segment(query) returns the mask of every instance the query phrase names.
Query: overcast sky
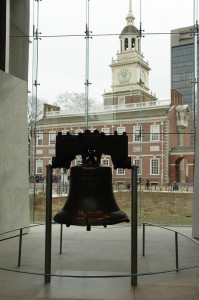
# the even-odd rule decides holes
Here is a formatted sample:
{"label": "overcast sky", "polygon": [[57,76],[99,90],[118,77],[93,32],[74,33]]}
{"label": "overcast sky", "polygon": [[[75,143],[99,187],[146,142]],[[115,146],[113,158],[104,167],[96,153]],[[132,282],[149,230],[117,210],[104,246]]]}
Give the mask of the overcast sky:
{"label": "overcast sky", "polygon": [[[197,0],[169,0],[165,1],[157,0],[132,0],[132,8],[135,19],[134,25],[138,28],[141,20],[145,36],[142,40],[142,50],[145,60],[149,62],[151,69],[149,77],[149,87],[154,94],[161,100],[166,100],[170,98],[170,31],[177,28],[193,25],[194,21],[194,4]],[[38,98],[43,98],[46,102],[53,103],[56,99],[57,95],[66,91],[84,92],[85,72],[85,48],[86,42],[83,36],[77,37],[43,37],[39,42],[39,57],[38,80],[39,84],[38,89]],[[129,8],[129,0],[89,0],[89,10],[90,30],[94,34],[104,34],[104,36],[94,36],[90,41],[90,70],[89,80],[92,84],[89,88],[89,96],[100,100],[104,90],[109,91],[111,84],[111,70],[109,65],[119,49],[119,40],[118,36],[126,25],[126,18]],[[44,0],[39,3],[39,30],[43,36],[55,35],[83,35],[85,31],[86,17],[86,0]],[[116,34],[110,36],[105,34]],[[148,34],[150,33],[160,33],[158,34]],[[36,6],[37,2],[33,0]]]}

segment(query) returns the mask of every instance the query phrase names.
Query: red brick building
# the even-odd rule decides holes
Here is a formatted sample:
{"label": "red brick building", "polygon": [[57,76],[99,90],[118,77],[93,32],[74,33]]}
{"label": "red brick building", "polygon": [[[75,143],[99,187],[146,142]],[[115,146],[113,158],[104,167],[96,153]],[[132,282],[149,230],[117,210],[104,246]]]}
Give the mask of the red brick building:
{"label": "red brick building", "polygon": [[[151,102],[142,102],[141,112],[142,116],[139,116],[139,111],[137,107],[137,103],[129,103],[120,107],[119,103],[114,105],[114,109],[107,106],[89,113],[89,129],[92,131],[96,129],[105,132],[105,134],[113,134],[116,130],[118,134],[124,132],[128,133],[128,153],[131,158],[132,164],[139,165],[138,174],[144,184],[148,178],[152,184],[164,184],[176,180],[180,182],[186,182],[193,181],[193,166],[194,162],[193,149],[190,145],[190,138],[189,123],[190,111],[187,105],[177,105],[171,101],[171,104],[164,104],[157,101]],[[37,123],[36,165],[36,175],[41,175],[45,176],[45,166],[51,162],[52,156],[55,156],[55,145],[56,135],[58,132],[74,134],[85,131],[85,119],[84,112],[72,113],[63,112],[50,105],[45,105],[45,117]],[[126,184],[130,183],[130,171],[122,169],[113,170],[113,182],[117,184]],[[111,158],[107,156],[102,156],[102,164],[112,166]],[[62,177],[65,170],[56,169],[54,174]],[[80,163],[81,157],[77,157],[72,163],[74,165]]]}

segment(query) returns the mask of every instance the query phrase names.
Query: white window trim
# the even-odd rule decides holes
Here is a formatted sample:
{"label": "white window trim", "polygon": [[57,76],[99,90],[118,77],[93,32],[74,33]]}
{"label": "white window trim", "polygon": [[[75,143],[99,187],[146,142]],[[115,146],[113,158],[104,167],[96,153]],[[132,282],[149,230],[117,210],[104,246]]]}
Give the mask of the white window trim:
{"label": "white window trim", "polygon": [[[150,161],[150,175],[158,176],[160,173],[160,159],[158,158],[151,158]],[[152,171],[152,162],[153,160],[157,160],[158,162],[158,173],[153,174]]]}
{"label": "white window trim", "polygon": [[[117,175],[124,176],[125,174],[125,169],[121,168],[117,168]],[[123,173],[120,173],[119,170],[123,170]]]}
{"label": "white window trim", "polygon": [[[52,173],[54,176],[55,172],[55,168],[52,169]],[[49,162],[50,165],[52,165],[52,159],[50,159]]]}
{"label": "white window trim", "polygon": [[[150,125],[150,134],[151,132],[150,137],[150,141],[160,141],[160,125]],[[153,134],[157,134],[157,139],[155,139],[153,138]],[[156,132],[156,127],[158,129]]]}
{"label": "white window trim", "polygon": [[101,131],[108,135],[109,133],[110,135],[110,128],[109,127],[105,127],[101,129]]}
{"label": "white window trim", "polygon": [[[105,166],[109,166],[109,159],[102,158],[101,161],[101,165]],[[104,164],[103,161],[107,161],[107,164]]]}
{"label": "white window trim", "polygon": [[[43,174],[43,160],[39,159],[37,159],[36,162],[36,174]],[[41,168],[41,172],[38,172],[38,168]]]}
{"label": "white window trim", "polygon": [[[37,132],[37,136],[36,143],[37,146],[43,146],[43,132]],[[42,141],[41,145],[40,143],[39,145],[38,141]],[[39,139],[39,137],[40,137],[40,138]]]}
{"label": "white window trim", "polygon": [[[55,145],[56,141],[56,131],[49,131],[49,145]],[[52,139],[50,138],[54,135],[55,135],[55,139],[50,140]],[[53,143],[50,141],[55,141]]]}
{"label": "white window trim", "polygon": [[[133,126],[133,141],[136,142],[142,142],[142,126],[136,125],[137,126]],[[136,138],[134,137],[139,136],[139,138],[139,140],[134,139]],[[141,130],[141,135],[140,137],[139,135],[140,133],[139,131]]]}
{"label": "white window trim", "polygon": [[67,135],[68,130],[62,130],[62,135]]}
{"label": "white window trim", "polygon": [[136,159],[133,159],[133,164],[136,166],[138,166],[138,164],[135,164],[135,161],[139,161],[138,175],[142,175],[142,159],[138,158],[134,158]]}
{"label": "white window trim", "polygon": [[117,133],[122,135],[123,133],[124,131],[125,133],[125,127],[123,126],[119,126],[121,127],[117,127]]}
{"label": "white window trim", "polygon": [[79,129],[75,129],[75,134],[78,135],[79,133],[83,133],[83,129],[77,128]]}

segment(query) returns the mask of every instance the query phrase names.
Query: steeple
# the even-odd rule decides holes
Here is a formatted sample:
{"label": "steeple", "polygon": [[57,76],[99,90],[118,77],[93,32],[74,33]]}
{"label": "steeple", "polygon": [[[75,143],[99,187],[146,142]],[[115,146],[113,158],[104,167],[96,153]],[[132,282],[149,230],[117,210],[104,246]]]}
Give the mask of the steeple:
{"label": "steeple", "polygon": [[139,33],[138,29],[134,26],[134,21],[135,19],[132,12],[132,0],[129,0],[129,10],[128,14],[126,18],[127,22],[127,24],[123,29],[120,36],[119,35],[120,41],[120,52],[124,52],[128,51],[135,50],[139,51],[139,39],[138,35]]}
{"label": "steeple", "polygon": [[129,10],[128,14],[126,18],[127,22],[127,25],[134,25],[134,19],[135,19],[132,12],[132,0],[129,0]]}

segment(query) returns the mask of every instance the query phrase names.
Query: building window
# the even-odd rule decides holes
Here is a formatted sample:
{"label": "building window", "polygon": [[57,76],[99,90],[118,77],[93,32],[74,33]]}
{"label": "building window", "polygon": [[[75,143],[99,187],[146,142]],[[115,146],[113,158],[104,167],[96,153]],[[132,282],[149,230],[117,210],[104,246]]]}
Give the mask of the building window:
{"label": "building window", "polygon": [[41,160],[36,160],[36,174],[43,174],[43,161]]}
{"label": "building window", "polygon": [[117,175],[125,175],[125,169],[121,168],[117,168]]}
{"label": "building window", "polygon": [[133,162],[134,165],[138,167],[137,170],[137,174],[140,175],[142,174],[141,159],[134,159]]}
{"label": "building window", "polygon": [[[52,157],[49,161],[49,165],[52,165]],[[55,174],[55,168],[52,168],[52,174]]]}
{"label": "building window", "polygon": [[151,141],[159,141],[160,139],[160,126],[158,125],[151,125],[150,128],[151,136],[150,134],[151,138]]}
{"label": "building window", "polygon": [[96,129],[97,128],[89,128],[90,132],[94,132]]}
{"label": "building window", "polygon": [[150,174],[153,175],[159,175],[159,159],[155,158],[154,158],[150,160]]}
{"label": "building window", "polygon": [[103,132],[108,135],[110,132],[110,128],[106,127],[107,128],[102,128],[102,132]]}
{"label": "building window", "polygon": [[37,133],[37,146],[42,146],[43,144],[43,133]]}
{"label": "building window", "polygon": [[125,97],[123,96],[119,97],[118,98],[118,106],[120,107],[124,107],[125,105]]}
{"label": "building window", "polygon": [[131,41],[131,48],[133,49],[135,46],[135,38],[132,38]]}
{"label": "building window", "polygon": [[105,166],[109,166],[109,160],[107,159],[101,159],[101,165]]}
{"label": "building window", "polygon": [[128,38],[125,38],[124,43],[125,41],[125,49],[123,50],[128,50]]}
{"label": "building window", "polygon": [[133,141],[137,142],[142,141],[142,126],[133,126]]}
{"label": "building window", "polygon": [[54,145],[56,141],[56,132],[55,131],[51,131],[50,133],[49,131],[49,145]]}
{"label": "building window", "polygon": [[83,133],[83,129],[77,128],[79,129],[75,129],[75,134],[78,135],[79,133]]}
{"label": "building window", "polygon": [[69,131],[65,130],[62,130],[62,135],[67,135],[67,132]]}
{"label": "building window", "polygon": [[125,127],[117,127],[117,133],[119,134],[123,134],[124,131],[125,133]]}

